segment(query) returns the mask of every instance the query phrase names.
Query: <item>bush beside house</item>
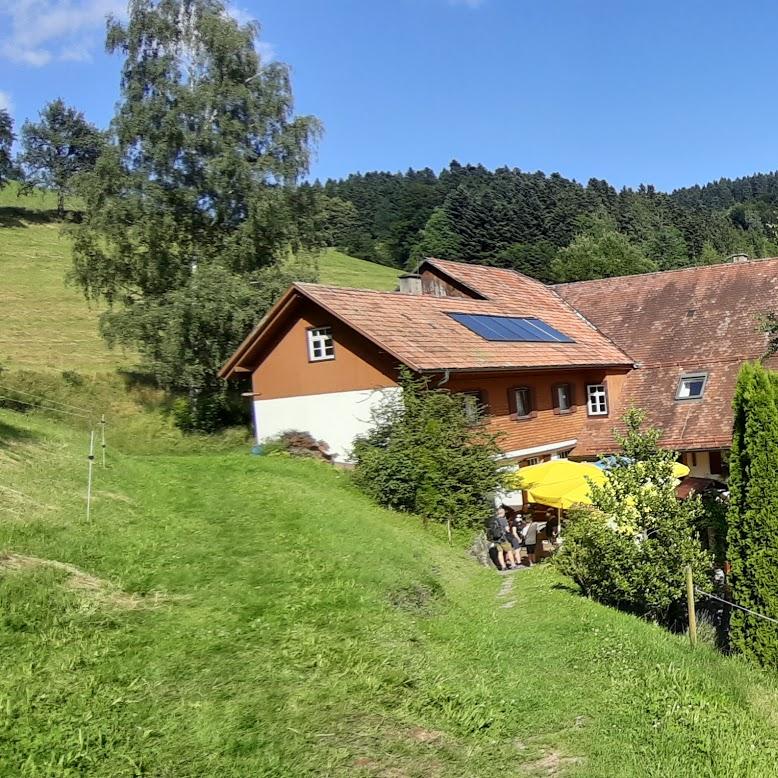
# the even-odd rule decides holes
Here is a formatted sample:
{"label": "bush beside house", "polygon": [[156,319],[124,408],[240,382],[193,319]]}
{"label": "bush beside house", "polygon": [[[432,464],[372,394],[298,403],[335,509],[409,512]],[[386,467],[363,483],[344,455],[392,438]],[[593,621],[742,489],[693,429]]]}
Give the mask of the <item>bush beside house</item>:
{"label": "bush beside house", "polygon": [[709,581],[712,567],[710,555],[702,549],[696,528],[704,511],[699,496],[679,501],[675,494],[676,480],[672,473],[675,453],[659,448],[660,431],[650,428],[642,430],[644,413],[632,408],[624,417],[628,433],[617,438],[624,456],[616,461],[603,485],[591,485],[592,505],[572,510],[557,563],[561,570],[572,578],[585,594],[601,602],[670,626],[683,617],[685,606],[684,576],[686,565],[692,565],[697,582]]}
{"label": "bush beside house", "polygon": [[497,457],[500,453],[495,435],[488,431],[479,408],[473,404],[474,398],[431,387],[426,379],[414,377],[406,369],[401,375],[402,397],[387,397],[374,413],[374,425],[370,432],[355,441],[355,482],[381,505],[399,510],[416,513],[425,518],[456,527],[481,525],[492,511],[486,496],[502,487],[504,477]]}

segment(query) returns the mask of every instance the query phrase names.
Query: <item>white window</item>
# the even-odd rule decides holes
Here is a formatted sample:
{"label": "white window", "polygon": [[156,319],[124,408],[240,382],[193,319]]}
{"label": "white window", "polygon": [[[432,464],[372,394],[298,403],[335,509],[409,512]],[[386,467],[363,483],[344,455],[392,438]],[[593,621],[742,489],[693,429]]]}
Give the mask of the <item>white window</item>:
{"label": "white window", "polygon": [[692,399],[699,399],[703,396],[707,379],[707,373],[693,374],[681,376],[678,386],[676,397],[677,400]]}
{"label": "white window", "polygon": [[607,396],[604,384],[597,384],[595,385],[587,385],[587,405],[588,415],[592,416],[601,415],[607,415],[608,411],[607,404]]}
{"label": "white window", "polygon": [[334,345],[331,327],[320,327],[308,329],[308,348],[310,361],[318,361],[334,359]]}
{"label": "white window", "polygon": [[540,457],[531,457],[526,460],[526,466],[531,466],[539,464],[543,461]]}

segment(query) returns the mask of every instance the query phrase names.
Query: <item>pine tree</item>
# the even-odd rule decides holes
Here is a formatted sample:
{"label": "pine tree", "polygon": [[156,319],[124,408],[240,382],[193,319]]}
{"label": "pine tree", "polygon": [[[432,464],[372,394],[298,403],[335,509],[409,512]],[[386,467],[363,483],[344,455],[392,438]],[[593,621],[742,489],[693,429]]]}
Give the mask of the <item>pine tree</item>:
{"label": "pine tree", "polygon": [[[760,364],[744,364],[739,375],[733,404],[734,414],[733,440],[730,458],[730,507],[727,518],[729,554],[732,566],[731,584],[734,599],[739,605],[778,619],[778,480],[775,476],[778,465],[778,409],[776,405],[776,375],[770,373]],[[733,648],[767,666],[778,667],[778,625],[735,609],[732,615],[730,636]]]}
{"label": "pine tree", "polygon": [[645,246],[645,255],[656,264],[660,270],[672,269],[686,266],[689,262],[688,248],[682,234],[675,226],[664,226],[659,228]]}
{"label": "pine tree", "polygon": [[460,257],[460,241],[452,226],[447,212],[440,206],[433,211],[421,233],[420,239],[411,252],[408,268],[412,269],[423,257],[434,257],[442,259],[456,259]]}
{"label": "pine tree", "polygon": [[705,241],[702,246],[702,250],[698,258],[697,263],[701,265],[709,265],[718,264],[723,261],[723,257],[721,253],[717,251],[713,244],[709,241]]}
{"label": "pine tree", "polygon": [[539,241],[535,243],[521,243],[515,244],[500,252],[495,262],[497,266],[510,268],[541,281],[546,282],[551,282],[555,280],[552,268],[554,259],[557,253],[557,248],[549,241]]}

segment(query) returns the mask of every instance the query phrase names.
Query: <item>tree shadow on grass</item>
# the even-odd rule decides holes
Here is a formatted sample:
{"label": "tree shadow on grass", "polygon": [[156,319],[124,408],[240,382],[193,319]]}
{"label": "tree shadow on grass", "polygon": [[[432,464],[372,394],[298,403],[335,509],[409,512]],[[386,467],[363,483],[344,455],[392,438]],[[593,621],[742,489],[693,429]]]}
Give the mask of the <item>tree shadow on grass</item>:
{"label": "tree shadow on grass", "polygon": [[27,222],[27,214],[22,212],[25,209],[10,207],[0,207],[0,227],[24,227],[28,226]]}
{"label": "tree shadow on grass", "polygon": [[565,581],[567,580],[553,583],[550,588],[555,590],[564,591],[575,595],[586,596],[582,592],[579,586],[572,581]]}
{"label": "tree shadow on grass", "polygon": [[0,420],[0,447],[8,445],[12,443],[25,442],[34,442],[40,439],[38,434],[22,428],[17,427]]}
{"label": "tree shadow on grass", "polygon": [[35,210],[19,206],[1,206],[0,211],[0,227],[26,227],[36,224],[52,224],[79,223],[82,218],[81,212],[66,210],[62,219],[55,209],[47,209]]}

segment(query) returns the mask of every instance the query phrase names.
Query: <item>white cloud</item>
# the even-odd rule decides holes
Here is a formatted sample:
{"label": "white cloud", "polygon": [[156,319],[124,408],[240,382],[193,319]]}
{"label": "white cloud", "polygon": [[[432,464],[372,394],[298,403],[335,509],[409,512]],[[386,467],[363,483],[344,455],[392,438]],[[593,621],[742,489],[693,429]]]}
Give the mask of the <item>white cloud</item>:
{"label": "white cloud", "polygon": [[0,90],[0,109],[8,111],[10,114],[13,110],[13,103],[11,97],[9,93],[2,90]]}
{"label": "white cloud", "polygon": [[[125,17],[127,0],[0,0],[0,59],[39,68],[54,62],[88,62],[103,43],[106,16]],[[235,4],[229,4],[228,11],[239,23],[244,24],[254,20],[252,14]],[[264,63],[275,59],[276,53],[272,43],[257,40],[257,48]]]}
{"label": "white cloud", "polygon": [[126,0],[0,0],[0,49],[0,57],[22,64],[38,67],[57,61],[88,61],[100,41],[106,18],[110,14],[121,16],[126,10]]}

